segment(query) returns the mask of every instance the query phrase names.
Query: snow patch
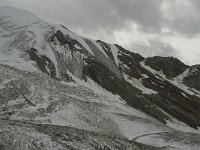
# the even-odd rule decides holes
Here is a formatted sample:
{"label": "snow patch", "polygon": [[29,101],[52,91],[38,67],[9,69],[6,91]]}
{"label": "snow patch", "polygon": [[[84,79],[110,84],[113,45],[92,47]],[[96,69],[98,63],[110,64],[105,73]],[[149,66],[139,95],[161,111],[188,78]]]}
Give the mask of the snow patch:
{"label": "snow patch", "polygon": [[17,69],[33,72],[31,71],[36,72],[40,71],[35,67],[33,66],[36,64],[32,61],[25,61],[21,56],[20,58],[21,52],[17,49],[11,49],[13,50],[6,49],[8,50],[0,51],[0,64],[10,65],[8,66],[19,68]]}
{"label": "snow patch", "polygon": [[142,67],[153,73],[155,76],[156,74],[156,77],[162,80],[165,80],[169,82],[185,92],[186,93],[190,95],[194,95],[200,97],[200,91],[195,90],[197,89],[190,88],[185,85],[182,83],[182,79],[187,75],[188,71],[187,69],[183,74],[182,74],[176,77],[172,80],[167,79],[163,73],[161,69],[161,71],[157,71],[153,69],[148,66],[145,65],[144,61],[143,61],[140,63]]}
{"label": "snow patch", "polygon": [[124,74],[124,79],[128,82],[133,86],[139,89],[145,94],[157,94],[157,92],[151,89],[144,87],[142,83],[142,78],[138,79],[133,78],[128,76],[129,75]]}
{"label": "snow patch", "polygon": [[111,49],[115,62],[117,65],[118,66],[119,66],[119,62],[118,57],[119,50],[115,45],[111,45]]}
{"label": "snow patch", "polygon": [[109,58],[101,46],[97,41],[91,40],[90,40],[103,54],[108,58]]}

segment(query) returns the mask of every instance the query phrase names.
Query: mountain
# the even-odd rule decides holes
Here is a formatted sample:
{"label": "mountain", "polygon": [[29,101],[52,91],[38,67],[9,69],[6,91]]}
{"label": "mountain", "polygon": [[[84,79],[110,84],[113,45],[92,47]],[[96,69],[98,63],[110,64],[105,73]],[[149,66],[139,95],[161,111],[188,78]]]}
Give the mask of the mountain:
{"label": "mountain", "polygon": [[45,150],[67,149],[74,150],[84,149],[91,150],[127,150],[134,149],[138,150],[179,149],[187,150],[192,149],[200,150],[200,65],[189,66],[177,59],[172,57],[162,57],[158,56],[145,58],[133,50],[129,51],[116,44],[109,44],[100,40],[95,41],[78,35],[74,33],[62,25],[57,25],[48,23],[31,13],[20,9],[9,7],[0,7],[0,149],[7,150],[15,149],[18,150],[28,149],[33,150],[38,149]]}

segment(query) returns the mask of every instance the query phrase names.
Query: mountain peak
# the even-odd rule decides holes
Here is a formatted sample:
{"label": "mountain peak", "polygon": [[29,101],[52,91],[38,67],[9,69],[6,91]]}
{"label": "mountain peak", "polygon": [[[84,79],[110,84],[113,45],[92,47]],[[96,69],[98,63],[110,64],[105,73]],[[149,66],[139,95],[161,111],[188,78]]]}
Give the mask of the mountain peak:
{"label": "mountain peak", "polygon": [[162,71],[168,78],[173,78],[179,75],[185,71],[189,66],[186,65],[178,59],[173,57],[169,57],[153,56],[155,57],[150,57],[145,59],[145,64],[158,71]]}

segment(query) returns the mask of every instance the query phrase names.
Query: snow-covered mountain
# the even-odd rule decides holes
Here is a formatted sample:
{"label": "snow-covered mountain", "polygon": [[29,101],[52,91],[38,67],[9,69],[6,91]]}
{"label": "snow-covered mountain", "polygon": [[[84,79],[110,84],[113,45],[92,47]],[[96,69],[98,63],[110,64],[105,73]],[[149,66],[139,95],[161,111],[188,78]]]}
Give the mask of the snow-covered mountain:
{"label": "snow-covered mountain", "polygon": [[29,149],[68,149],[109,150],[150,149],[154,150],[161,149],[184,149],[182,150],[200,149],[200,65],[190,66],[186,65],[176,58],[170,57],[157,57],[144,58],[140,54],[127,50],[116,44],[109,44],[99,40],[95,41],[78,35],[69,30],[62,25],[58,25],[47,23],[30,12],[10,7],[0,7],[0,149],[14,149],[18,150]]}

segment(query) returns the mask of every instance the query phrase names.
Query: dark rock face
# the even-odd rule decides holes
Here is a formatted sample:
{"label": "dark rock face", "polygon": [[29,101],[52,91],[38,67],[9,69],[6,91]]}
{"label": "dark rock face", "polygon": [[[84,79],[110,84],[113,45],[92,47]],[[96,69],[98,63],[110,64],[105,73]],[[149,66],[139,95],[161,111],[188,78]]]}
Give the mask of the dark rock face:
{"label": "dark rock face", "polygon": [[143,58],[140,54],[131,52],[125,49],[119,45],[115,44],[115,45],[120,51],[121,52],[127,55],[130,55],[132,59],[138,62],[140,62],[144,60],[144,56]]}
{"label": "dark rock face", "polygon": [[91,49],[94,54],[94,57],[98,59],[103,65],[115,74],[118,78],[122,79],[123,77],[123,76],[120,71],[117,65],[114,61],[114,60],[111,59],[106,57],[89,39],[85,39],[86,42]]}
{"label": "dark rock face", "polygon": [[37,50],[32,48],[33,49],[31,49],[27,51],[30,57],[30,59],[36,62],[41,71],[45,73],[50,75],[52,78],[56,78],[56,69],[54,64],[53,63],[48,57],[40,55]]}
{"label": "dark rock face", "polygon": [[[149,103],[147,105],[151,106],[152,105],[165,111],[166,113],[180,121],[185,123],[194,128],[197,128],[200,124],[199,117],[200,119],[200,112],[198,108],[200,108],[200,104],[199,99],[197,102],[198,97],[192,96],[186,93],[177,87],[165,80],[164,80],[158,76],[156,76],[141,66],[139,62],[143,61],[145,59],[144,58],[137,54],[135,54],[122,48],[122,47],[117,46],[120,50],[118,57],[120,64],[121,71],[125,74],[136,79],[141,79],[142,83],[145,87],[153,90],[157,92],[157,94],[151,94],[145,95],[145,97]],[[142,75],[146,74],[149,78],[143,78]],[[138,99],[143,101],[142,103],[145,104],[145,101],[144,103],[142,96]],[[116,93],[120,94],[118,93],[121,91],[125,92],[127,89],[124,91],[122,89]],[[176,72],[175,71],[176,75],[174,73],[174,76],[178,76]],[[112,87],[116,87],[116,85],[112,85]],[[130,106],[132,106],[132,107],[136,106],[135,104]],[[143,105],[142,111],[144,111],[144,107]],[[156,113],[153,116],[159,115]],[[120,87],[124,89],[125,86]],[[173,64],[173,61],[169,63]],[[130,103],[128,103],[129,100],[127,102],[129,105]],[[127,99],[122,98],[125,100]],[[184,63],[183,66],[185,66]],[[182,71],[184,71],[183,68]],[[129,93],[131,93],[130,90]]]}
{"label": "dark rock face", "polygon": [[142,77],[140,70],[139,71],[140,66],[139,62],[143,61],[145,59],[142,56],[137,53],[134,53],[124,49],[124,48],[118,45],[115,46],[119,49],[120,52],[118,56],[118,58],[121,63],[120,62],[120,67],[121,71],[128,75],[130,77],[132,77],[138,79]]}
{"label": "dark rock face", "polygon": [[188,86],[189,87],[194,88],[198,90],[200,90],[200,65],[194,65],[196,66],[191,66],[189,69],[188,74],[183,80],[184,84]]}
{"label": "dark rock face", "polygon": [[[53,40],[53,38],[56,37],[57,39],[61,45],[61,46],[68,45],[71,52],[72,51],[78,51],[83,54],[90,55],[86,49],[75,39],[70,38],[68,35],[64,35],[60,30],[57,30],[56,34],[52,37],[52,42]],[[81,48],[78,49],[76,46],[75,48],[75,46],[76,45]]]}
{"label": "dark rock face", "polygon": [[197,128],[200,124],[199,118],[200,116],[199,114],[200,112],[198,108],[200,107],[200,103],[197,97],[194,97],[185,93],[186,96],[187,94],[187,97],[184,96],[180,93],[184,93],[182,90],[173,85],[166,81],[163,82],[158,80],[155,78],[150,78],[152,79],[147,78],[142,80],[145,87],[151,88],[154,90],[158,91],[158,94],[154,95],[147,95],[148,99],[154,104],[169,114],[174,118],[175,118],[180,121],[185,123],[194,128]]}
{"label": "dark rock face", "polygon": [[67,43],[67,39],[66,39],[64,34],[59,30],[58,30],[56,34],[52,37],[52,40],[53,42],[53,38],[56,36],[61,45],[63,45]]}
{"label": "dark rock face", "polygon": [[183,63],[179,60],[175,58],[171,57],[166,57],[154,56],[156,57],[152,57],[145,59],[145,65],[147,65],[154,69],[158,71],[162,70],[165,75],[166,75],[166,77],[170,79],[179,75],[185,71],[188,67],[188,66]]}
{"label": "dark rock face", "polygon": [[107,90],[115,94],[119,94],[123,100],[124,99],[127,103],[127,104],[131,106],[147,113],[161,121],[165,123],[166,123],[165,120],[169,119],[167,115],[166,115],[161,111],[154,106],[154,104],[149,101],[146,97],[142,95],[141,91],[136,88],[135,88],[129,83],[122,79],[120,79],[103,65],[98,60],[90,58],[89,57],[86,61],[88,65],[86,65],[83,69],[83,74],[87,77],[91,78],[93,80],[101,86]]}

